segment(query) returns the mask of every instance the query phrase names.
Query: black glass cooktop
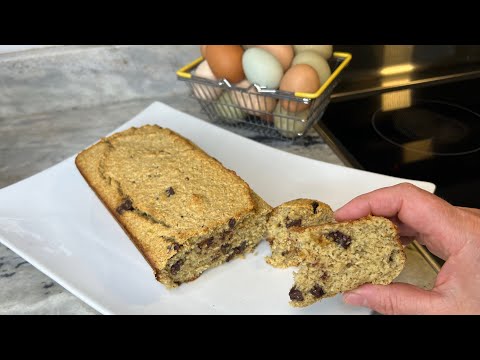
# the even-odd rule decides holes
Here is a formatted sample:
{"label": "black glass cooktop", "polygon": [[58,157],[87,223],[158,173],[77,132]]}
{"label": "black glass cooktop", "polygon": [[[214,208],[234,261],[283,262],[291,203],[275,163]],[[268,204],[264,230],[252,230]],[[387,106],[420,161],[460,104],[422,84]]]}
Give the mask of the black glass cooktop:
{"label": "black glass cooktop", "polygon": [[434,182],[437,186],[436,194],[455,205],[480,208],[480,78],[420,88],[400,90],[342,102],[330,103],[319,125],[345,158],[355,167],[378,173],[404,178]]}

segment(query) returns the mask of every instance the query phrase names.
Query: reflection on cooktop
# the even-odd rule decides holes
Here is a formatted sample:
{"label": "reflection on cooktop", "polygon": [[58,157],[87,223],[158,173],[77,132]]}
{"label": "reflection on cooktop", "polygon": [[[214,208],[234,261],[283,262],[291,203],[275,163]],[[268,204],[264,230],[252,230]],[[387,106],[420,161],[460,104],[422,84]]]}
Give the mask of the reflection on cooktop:
{"label": "reflection on cooktop", "polygon": [[414,89],[406,89],[343,102],[331,103],[319,124],[332,141],[337,144],[347,159],[355,166],[367,170],[388,175],[432,182],[437,185],[437,194],[456,205],[476,207],[480,208],[480,177],[477,173],[480,162],[480,100],[477,95],[480,89],[480,79],[459,82]]}
{"label": "reflection on cooktop", "polygon": [[372,125],[375,131],[385,140],[397,146],[411,151],[444,156],[462,155],[480,150],[480,139],[477,135],[480,131],[480,115],[458,105],[435,101],[416,100],[410,107],[386,111],[380,109],[375,112],[372,118]]}

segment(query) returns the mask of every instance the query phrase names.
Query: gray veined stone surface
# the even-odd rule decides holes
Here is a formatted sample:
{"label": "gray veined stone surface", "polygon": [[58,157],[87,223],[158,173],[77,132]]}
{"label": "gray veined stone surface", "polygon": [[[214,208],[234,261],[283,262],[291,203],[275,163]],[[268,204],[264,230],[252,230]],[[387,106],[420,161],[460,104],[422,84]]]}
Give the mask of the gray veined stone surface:
{"label": "gray veined stone surface", "polygon": [[[90,46],[78,45],[26,51],[18,53],[0,54],[0,189],[33,175],[75,154],[124,123],[155,101],[160,101],[177,109],[206,120],[196,101],[187,96],[187,87],[176,79],[175,71],[200,55],[197,46],[128,46]],[[97,314],[97,312],[71,294],[4,246],[0,245],[0,314]],[[307,157],[341,165],[341,162],[328,146],[315,134],[301,145],[267,139],[254,133],[238,132],[243,135],[273,147]],[[421,258],[410,269],[406,281],[421,278],[421,286],[430,287],[434,277],[430,269],[420,265]]]}
{"label": "gray veined stone surface", "polygon": [[127,46],[71,46],[0,55],[0,117],[8,117],[65,110],[75,107],[90,107],[105,104],[145,98],[152,98],[165,94],[173,94],[184,90],[184,85],[176,81],[175,71],[198,56],[199,52],[197,46]]}

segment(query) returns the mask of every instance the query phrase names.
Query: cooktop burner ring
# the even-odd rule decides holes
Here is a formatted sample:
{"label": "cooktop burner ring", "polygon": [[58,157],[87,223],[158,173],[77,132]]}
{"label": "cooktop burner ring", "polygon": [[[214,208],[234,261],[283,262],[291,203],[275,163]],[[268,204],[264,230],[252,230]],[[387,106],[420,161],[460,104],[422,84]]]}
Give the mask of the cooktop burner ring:
{"label": "cooktop burner ring", "polygon": [[[372,126],[376,133],[384,140],[394,145],[412,152],[442,156],[456,156],[470,154],[480,151],[480,141],[472,144],[465,140],[472,137],[469,131],[469,123],[475,122],[480,123],[480,114],[460,105],[442,101],[417,99],[410,107],[385,111],[381,108],[374,113],[371,120]],[[418,140],[428,140],[432,149],[425,150],[407,144],[414,144]],[[449,116],[444,113],[455,113],[461,116]],[[446,147],[445,151],[433,148]],[[403,138],[403,143],[393,138]],[[438,108],[442,111],[437,112],[431,109]],[[393,133],[390,137],[387,132]],[[379,120],[380,116],[384,118]]]}

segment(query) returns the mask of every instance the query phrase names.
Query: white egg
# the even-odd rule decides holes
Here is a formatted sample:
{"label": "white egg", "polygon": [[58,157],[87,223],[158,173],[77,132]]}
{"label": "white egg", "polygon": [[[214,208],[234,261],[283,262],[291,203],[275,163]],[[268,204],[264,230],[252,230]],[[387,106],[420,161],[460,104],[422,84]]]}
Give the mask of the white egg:
{"label": "white egg", "polygon": [[279,85],[284,73],[283,68],[281,64],[274,55],[263,49],[257,48],[250,48],[243,53],[242,63],[244,72],[248,80],[254,84],[261,86],[264,86],[270,89],[278,89]]}
{"label": "white egg", "polygon": [[[210,101],[215,100],[222,94],[223,90],[208,84],[193,83],[192,84],[193,92],[194,96],[201,99]],[[217,80],[211,69],[206,61],[202,61],[192,73],[194,75],[201,78],[212,80]]]}

